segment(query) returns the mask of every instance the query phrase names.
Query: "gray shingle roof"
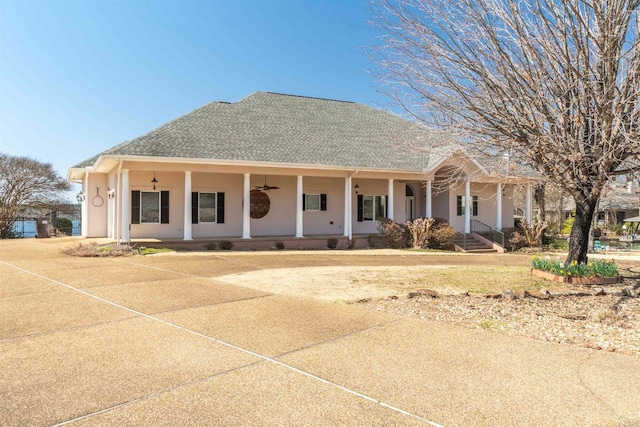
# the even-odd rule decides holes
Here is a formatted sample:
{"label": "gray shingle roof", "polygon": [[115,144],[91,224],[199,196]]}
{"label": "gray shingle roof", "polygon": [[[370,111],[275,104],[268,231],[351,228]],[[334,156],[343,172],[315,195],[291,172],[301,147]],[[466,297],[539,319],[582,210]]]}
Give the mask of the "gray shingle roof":
{"label": "gray shingle roof", "polygon": [[450,139],[437,132],[388,112],[357,103],[264,92],[257,92],[236,103],[212,102],[135,139],[113,147],[75,166],[79,168],[93,165],[100,155],[146,156],[316,165],[418,171],[427,169],[460,147]]}

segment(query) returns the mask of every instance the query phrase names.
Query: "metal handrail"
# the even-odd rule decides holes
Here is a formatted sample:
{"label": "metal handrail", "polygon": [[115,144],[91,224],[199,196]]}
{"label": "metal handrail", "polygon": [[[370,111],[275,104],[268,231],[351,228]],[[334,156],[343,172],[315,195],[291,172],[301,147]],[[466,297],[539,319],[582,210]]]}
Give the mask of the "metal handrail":
{"label": "metal handrail", "polygon": [[473,219],[471,221],[471,232],[478,234],[495,243],[503,247],[504,247],[504,233],[492,227],[477,220]]}
{"label": "metal handrail", "polygon": [[454,239],[455,244],[460,247],[464,250],[466,251],[467,249],[467,235],[456,230],[456,233]]}

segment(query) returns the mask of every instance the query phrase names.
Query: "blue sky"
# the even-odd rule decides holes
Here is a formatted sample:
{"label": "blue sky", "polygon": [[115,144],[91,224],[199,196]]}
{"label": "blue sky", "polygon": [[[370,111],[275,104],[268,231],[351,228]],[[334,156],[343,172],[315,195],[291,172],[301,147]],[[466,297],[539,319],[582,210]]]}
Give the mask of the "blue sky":
{"label": "blue sky", "polygon": [[25,155],[49,162],[65,177],[67,168],[118,143],[137,137],[173,119],[214,100],[235,102],[256,91],[268,91],[355,101],[377,107],[387,107],[388,99],[378,92],[374,79],[368,72],[372,66],[363,49],[376,43],[376,30],[366,22],[371,18],[368,0],[261,0],[212,1],[168,0],[94,1],[88,0],[14,1],[0,0],[0,151],[14,155]]}

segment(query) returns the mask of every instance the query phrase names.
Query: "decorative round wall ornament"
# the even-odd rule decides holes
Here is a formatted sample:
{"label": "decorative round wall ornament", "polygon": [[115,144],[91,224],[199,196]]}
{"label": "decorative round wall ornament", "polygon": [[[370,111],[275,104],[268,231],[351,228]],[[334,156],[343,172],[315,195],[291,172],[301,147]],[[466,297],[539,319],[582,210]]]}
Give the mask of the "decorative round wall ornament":
{"label": "decorative round wall ornament", "polygon": [[256,219],[262,218],[267,215],[270,209],[270,200],[268,195],[264,192],[257,189],[255,189],[250,192],[250,217]]}
{"label": "decorative round wall ornament", "polygon": [[92,205],[96,207],[100,207],[103,206],[104,202],[104,200],[101,196],[97,195],[93,197],[92,201]]}

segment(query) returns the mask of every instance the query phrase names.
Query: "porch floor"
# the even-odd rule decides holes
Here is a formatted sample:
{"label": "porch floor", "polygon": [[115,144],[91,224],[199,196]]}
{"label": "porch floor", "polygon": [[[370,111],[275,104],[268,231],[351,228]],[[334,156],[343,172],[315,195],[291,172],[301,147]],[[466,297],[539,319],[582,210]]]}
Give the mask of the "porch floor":
{"label": "porch floor", "polygon": [[[338,244],[336,249],[347,249],[348,245],[348,238],[342,235],[316,235],[306,236],[299,238],[289,235],[282,236],[260,236],[249,239],[244,239],[240,237],[218,237],[198,238],[188,241],[178,238],[147,238],[131,239],[131,243],[140,246],[161,248],[164,247],[175,249],[184,249],[193,250],[202,249],[210,243],[218,243],[224,240],[233,242],[233,250],[262,250],[275,249],[276,242],[282,242],[284,245],[284,249],[328,249],[327,244],[327,239],[334,238],[338,240]],[[354,244],[354,249],[364,249],[368,248],[368,238],[369,234],[352,235],[352,240]]]}

